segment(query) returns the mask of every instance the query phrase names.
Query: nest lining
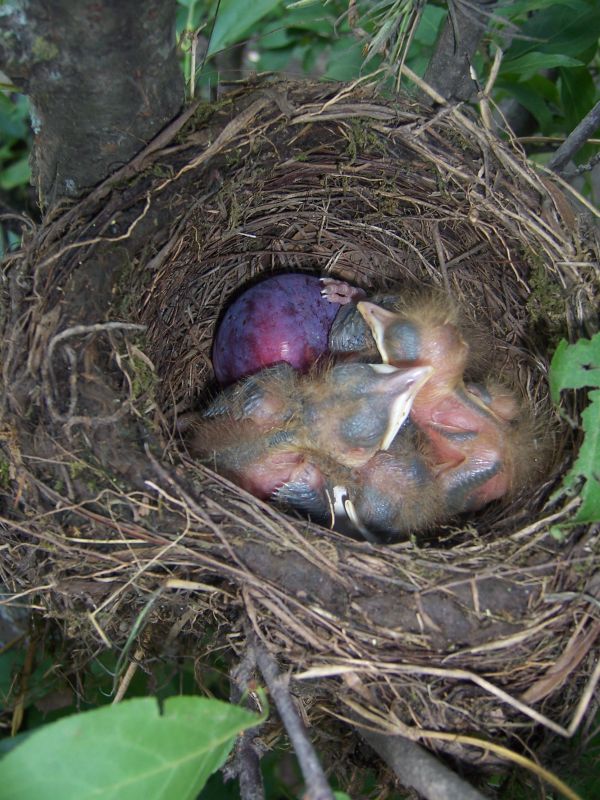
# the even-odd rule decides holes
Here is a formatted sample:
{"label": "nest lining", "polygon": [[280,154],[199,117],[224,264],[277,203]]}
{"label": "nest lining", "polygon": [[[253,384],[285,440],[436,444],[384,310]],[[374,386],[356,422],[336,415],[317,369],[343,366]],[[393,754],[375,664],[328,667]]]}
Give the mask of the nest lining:
{"label": "nest lining", "polygon": [[[124,189],[109,185],[40,230],[7,268],[12,281],[5,325],[17,325],[4,359],[4,403],[17,508],[0,565],[6,586],[29,595],[91,651],[102,641],[122,645],[141,609],[150,606],[144,648],[159,652],[166,641],[194,648],[194,634],[209,623],[234,651],[244,646],[239,620],[247,615],[258,634],[313,687],[328,715],[359,706],[389,725],[393,717],[428,731],[478,732],[488,737],[530,733],[536,723],[561,733],[585,706],[598,627],[597,612],[584,597],[599,562],[597,529],[578,530],[561,546],[548,535],[553,524],[566,518],[575,501],[549,499],[574,452],[576,433],[557,424],[559,446],[552,471],[524,496],[439,530],[436,547],[414,541],[388,548],[357,543],[263,504],[184,455],[172,432],[176,414],[202,403],[215,389],[209,357],[215,326],[228,300],[248,282],[275,270],[337,275],[370,291],[395,291],[424,284],[445,289],[471,318],[488,328],[495,371],[520,386],[534,408],[548,415],[546,376],[549,346],[560,336],[589,332],[597,287],[593,249],[572,226],[575,218],[557,187],[530,170],[516,147],[506,147],[459,109],[426,110],[407,98],[384,102],[369,89],[346,90],[317,83],[240,88],[153,157],[153,165]],[[80,330],[57,342],[60,330],[114,318],[147,326],[142,339],[123,329]],[[434,738],[429,743],[477,760],[482,754]],[[158,441],[148,422],[152,414],[163,435]],[[82,293],[88,297],[69,306],[65,299]],[[108,288],[100,288],[99,264]]]}

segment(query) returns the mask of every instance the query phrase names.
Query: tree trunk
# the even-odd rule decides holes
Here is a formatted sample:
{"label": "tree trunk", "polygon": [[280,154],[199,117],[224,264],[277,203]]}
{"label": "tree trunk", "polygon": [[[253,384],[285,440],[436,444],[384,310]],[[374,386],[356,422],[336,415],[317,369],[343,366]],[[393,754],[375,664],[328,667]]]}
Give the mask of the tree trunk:
{"label": "tree trunk", "polygon": [[458,0],[449,0],[449,13],[423,79],[449,101],[468,101],[478,88],[471,75],[470,70],[473,57],[488,23],[490,15],[496,0],[475,0],[471,3],[465,3]]}
{"label": "tree trunk", "polygon": [[4,71],[22,91],[29,95],[35,139],[32,160],[33,174],[42,206],[49,206],[63,197],[77,197],[110,174],[136,154],[180,109],[183,99],[183,77],[179,68],[175,44],[175,0],[102,0],[53,0],[51,4],[38,0],[15,0],[4,5],[0,11],[0,62]]}

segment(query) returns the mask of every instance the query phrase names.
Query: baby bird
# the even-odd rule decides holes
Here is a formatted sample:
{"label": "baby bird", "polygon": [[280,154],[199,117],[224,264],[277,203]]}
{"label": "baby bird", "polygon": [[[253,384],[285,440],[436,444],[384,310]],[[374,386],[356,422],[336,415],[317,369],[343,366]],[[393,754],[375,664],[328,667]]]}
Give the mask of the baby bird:
{"label": "baby bird", "polygon": [[302,411],[291,429],[292,441],[304,455],[303,468],[298,468],[290,479],[274,492],[273,499],[308,514],[315,520],[332,524],[337,514],[345,514],[341,497],[344,485],[349,482],[350,471],[365,464],[378,452],[388,448],[408,416],[414,398],[431,373],[430,367],[414,367],[404,370],[380,364],[351,363],[334,365],[315,375],[300,378],[297,387]]}
{"label": "baby bird", "polygon": [[345,492],[345,486],[350,474],[350,470],[333,461],[327,455],[307,451],[303,462],[294,471],[289,480],[273,492],[271,499],[281,505],[291,507],[307,516],[313,521],[331,528],[338,527],[336,523],[341,519],[346,520],[346,515],[341,497]]}
{"label": "baby bird", "polygon": [[189,453],[254,495],[262,499],[268,499],[277,488],[291,479],[302,460],[302,453],[294,446],[290,432],[285,428],[263,430],[250,419],[236,419],[228,414],[212,418],[197,414],[186,430],[186,442]]}
{"label": "baby bird", "polygon": [[[429,437],[436,459],[445,459],[437,479],[445,489],[447,507],[451,511],[458,512],[478,510],[493,500],[499,499],[509,494],[532,473],[538,469],[542,460],[540,442],[534,437],[530,421],[523,412],[515,396],[505,387],[490,382],[486,387],[479,384],[468,384],[458,388],[453,398],[458,403],[454,411],[447,404],[439,419],[434,412]],[[444,413],[451,416],[450,424],[445,424]]]}
{"label": "baby bird", "polygon": [[518,444],[515,431],[521,410],[513,394],[498,386],[464,385],[463,376],[470,351],[451,313],[433,304],[400,312],[393,312],[361,300],[356,307],[369,326],[384,362],[403,367],[411,363],[431,365],[434,372],[413,403],[411,419],[426,435],[435,465],[436,479],[444,489],[447,508],[455,513],[476,509],[507,494],[515,486]]}
{"label": "baby bird", "polygon": [[362,467],[354,469],[346,486],[347,498],[344,508],[349,518],[366,539],[386,544],[415,531],[424,529],[448,516],[445,501],[445,487],[436,482],[434,471],[425,454],[416,444],[412,435],[408,431],[397,436],[387,452],[379,452]]}
{"label": "baby bird", "polygon": [[327,454],[334,461],[345,467],[351,468],[364,465],[378,450],[386,450],[407,418],[415,398],[432,373],[432,368],[427,365],[400,369],[386,364],[342,363],[335,364],[316,376],[309,376],[299,383],[302,410],[299,425],[295,432],[297,444],[303,449]]}
{"label": "baby bird", "polygon": [[303,461],[303,456],[296,446],[291,430],[291,421],[298,412],[296,400],[296,371],[285,362],[265,369],[222,391],[203,412],[192,412],[183,416],[178,423],[178,430],[185,436],[188,452],[261,499],[268,499],[276,488],[290,480]]}
{"label": "baby bird", "polygon": [[188,415],[180,430],[185,433],[189,452],[258,497],[265,499],[275,496],[304,511],[322,516],[329,513],[331,493],[321,465],[334,461],[345,467],[362,465],[378,451],[388,446],[407,417],[414,397],[432,371],[429,367],[412,367],[403,371],[390,365],[335,364],[305,377],[285,363],[262,371],[227,389],[217,397],[203,414]]}
{"label": "baby bird", "polygon": [[228,415],[237,421],[250,420],[261,430],[267,430],[287,424],[299,412],[298,399],[298,372],[286,362],[280,362],[248,377],[220,392],[203,413],[203,416],[212,418],[224,415]]}
{"label": "baby bird", "polygon": [[357,310],[368,325],[384,363],[391,363],[397,366],[406,366],[417,363],[424,363],[433,367],[434,373],[425,393],[432,397],[452,390],[462,381],[469,354],[469,348],[458,327],[453,309],[449,307],[444,308],[435,298],[426,298],[398,311],[392,311],[368,301],[358,301]]}

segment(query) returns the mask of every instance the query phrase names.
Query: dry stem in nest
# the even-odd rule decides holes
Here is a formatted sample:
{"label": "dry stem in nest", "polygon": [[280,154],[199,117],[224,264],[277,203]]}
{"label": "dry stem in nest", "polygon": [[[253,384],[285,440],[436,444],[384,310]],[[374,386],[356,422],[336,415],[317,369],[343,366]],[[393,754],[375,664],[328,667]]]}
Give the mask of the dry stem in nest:
{"label": "dry stem in nest", "polygon": [[[200,403],[213,389],[209,349],[220,312],[241,285],[273,269],[338,275],[375,292],[425,285],[444,289],[469,316],[488,328],[495,369],[520,386],[533,406],[551,419],[547,398],[548,353],[562,334],[572,339],[592,329],[598,265],[584,225],[554,181],[532,170],[515,144],[502,144],[463,109],[446,107],[431,113],[405,97],[385,101],[368,88],[308,84],[264,84],[238,88],[215,105],[200,108],[170,142],[164,139],[75,207],[55,213],[6,264],[3,370],[4,450],[10,465],[10,498],[5,494],[1,578],[20,602],[31,601],[61,623],[89,654],[100,643],[121,647],[133,629],[143,653],[195,646],[194,634],[212,625],[216,641],[242,651],[241,618],[249,618],[257,635],[319,699],[312,715],[354,716],[475,760],[485,755],[445,738],[467,731],[492,738],[526,734],[538,724],[568,737],[585,713],[597,677],[592,653],[600,627],[594,583],[599,558],[597,529],[577,529],[560,545],[548,534],[552,526],[568,518],[577,500],[551,497],[577,446],[577,432],[557,421],[556,459],[551,473],[512,501],[436,531],[435,544],[413,541],[387,548],[355,542],[264,504],[183,455],[173,433],[176,414]],[[572,419],[579,413],[576,397],[567,411]]]}

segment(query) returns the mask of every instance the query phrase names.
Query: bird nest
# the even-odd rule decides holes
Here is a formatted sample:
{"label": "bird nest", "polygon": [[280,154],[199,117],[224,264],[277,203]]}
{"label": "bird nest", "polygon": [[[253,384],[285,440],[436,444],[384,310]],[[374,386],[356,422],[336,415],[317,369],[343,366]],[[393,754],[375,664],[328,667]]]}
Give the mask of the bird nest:
{"label": "bird nest", "polygon": [[[490,752],[460,742],[464,733],[501,741],[529,736],[540,726],[569,737],[582,719],[594,688],[594,643],[600,629],[594,583],[600,558],[597,527],[572,527],[563,541],[550,533],[569,519],[578,500],[555,492],[577,452],[579,398],[573,394],[561,419],[550,410],[547,379],[549,355],[562,336],[574,341],[594,324],[597,264],[583,212],[575,211],[555,179],[531,168],[516,142],[502,143],[467,110],[443,105],[432,111],[407,97],[381,98],[371,88],[298,83],[262,83],[236,87],[214,104],[193,106],[137,157],[74,207],[59,209],[25,236],[22,249],[5,263],[3,318],[3,438],[5,474],[1,579],[14,596],[60,621],[82,663],[102,647],[135,648],[137,660],[199,653],[199,643],[239,657],[252,630],[288,671],[310,721],[352,717],[473,760],[485,760]],[[241,286],[273,270],[339,276],[373,293],[426,286],[444,290],[468,317],[489,332],[486,355],[496,374],[521,387],[535,413],[554,431],[553,462],[534,487],[421,537],[387,547],[354,540],[257,500],[187,455],[176,432],[177,414],[200,406],[215,390],[210,351],[219,315]]]}

